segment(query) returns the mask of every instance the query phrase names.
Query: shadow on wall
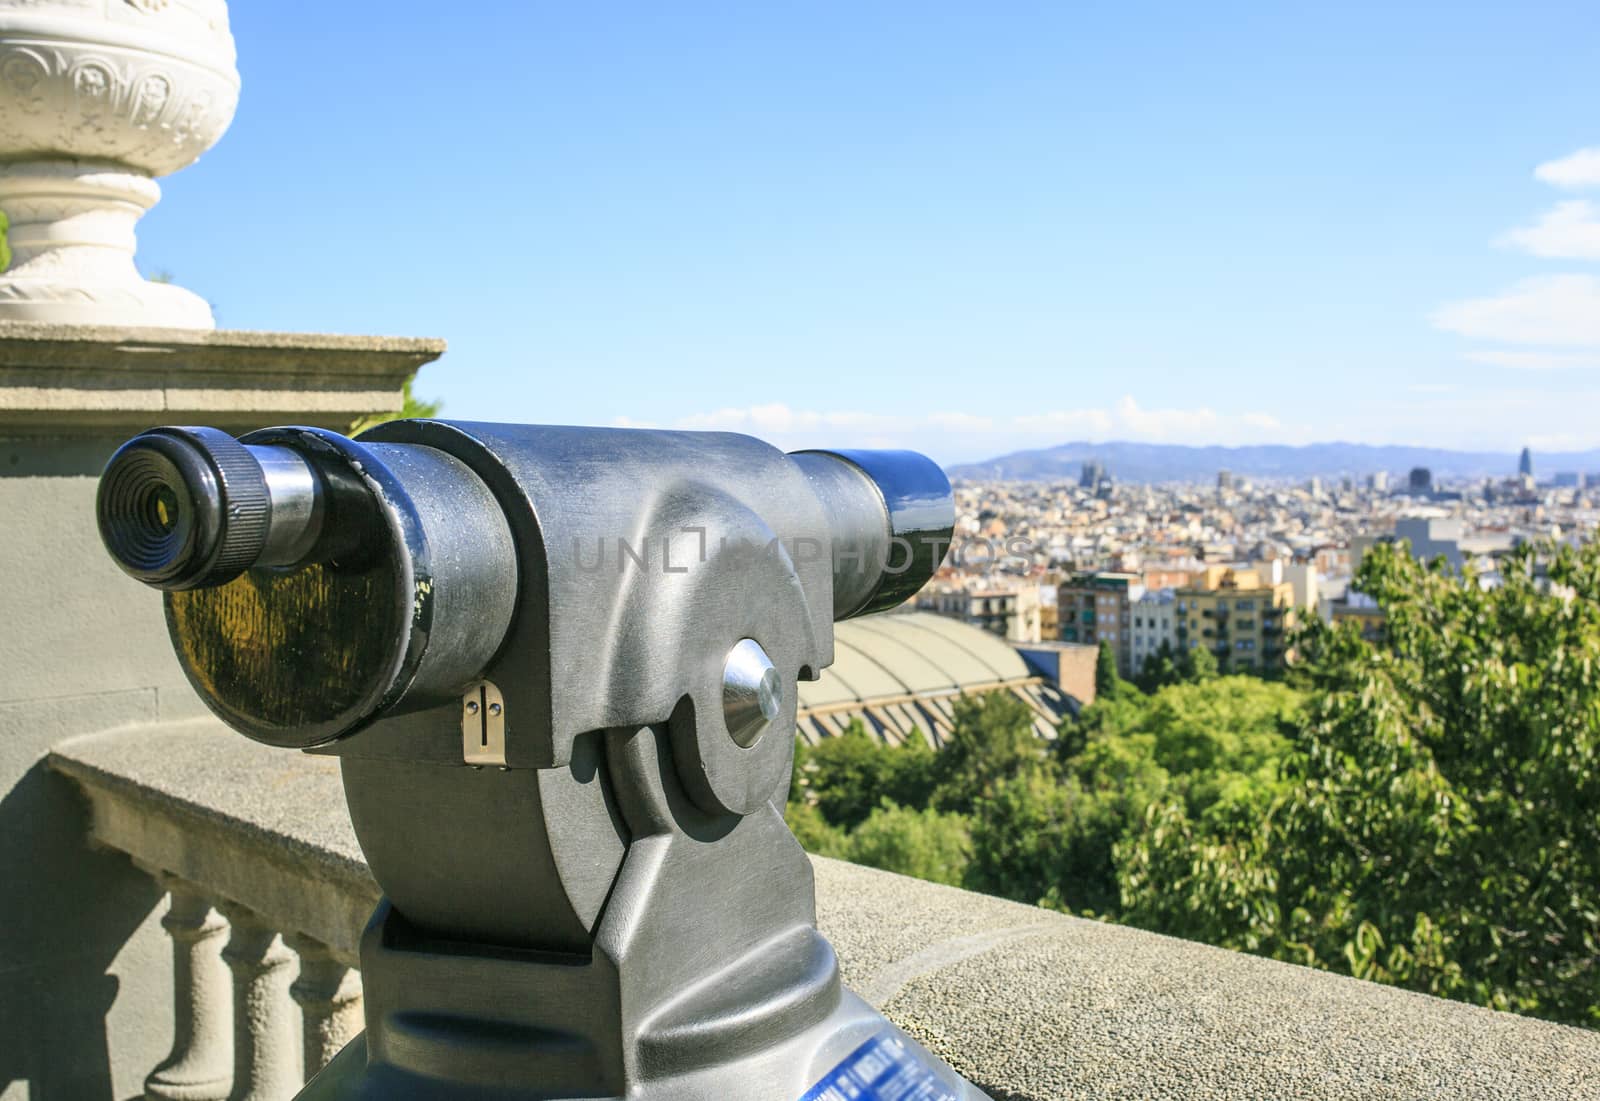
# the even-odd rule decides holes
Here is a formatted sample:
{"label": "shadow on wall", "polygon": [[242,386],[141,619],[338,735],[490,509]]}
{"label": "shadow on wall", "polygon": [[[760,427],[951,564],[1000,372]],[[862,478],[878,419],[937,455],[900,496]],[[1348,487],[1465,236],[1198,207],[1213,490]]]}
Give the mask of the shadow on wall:
{"label": "shadow on wall", "polygon": [[117,954],[162,898],[156,883],[121,856],[91,852],[86,846],[87,808],[71,784],[37,762],[0,801],[0,931],[0,1096],[25,1081],[28,1101],[115,1101],[106,1019],[118,991],[118,980],[108,973]]}

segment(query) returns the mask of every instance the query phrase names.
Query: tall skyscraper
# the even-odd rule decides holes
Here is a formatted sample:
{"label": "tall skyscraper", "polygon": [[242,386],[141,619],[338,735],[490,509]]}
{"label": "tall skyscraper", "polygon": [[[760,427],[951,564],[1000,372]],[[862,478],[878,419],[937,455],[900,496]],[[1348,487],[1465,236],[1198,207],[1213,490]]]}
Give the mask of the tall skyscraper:
{"label": "tall skyscraper", "polygon": [[1410,493],[1416,495],[1430,495],[1432,491],[1432,480],[1431,469],[1424,467],[1416,467],[1411,470],[1408,479],[1408,488]]}
{"label": "tall skyscraper", "polygon": [[1519,458],[1518,473],[1523,476],[1531,476],[1533,473],[1533,466],[1531,452],[1530,448],[1525,446],[1522,450]]}

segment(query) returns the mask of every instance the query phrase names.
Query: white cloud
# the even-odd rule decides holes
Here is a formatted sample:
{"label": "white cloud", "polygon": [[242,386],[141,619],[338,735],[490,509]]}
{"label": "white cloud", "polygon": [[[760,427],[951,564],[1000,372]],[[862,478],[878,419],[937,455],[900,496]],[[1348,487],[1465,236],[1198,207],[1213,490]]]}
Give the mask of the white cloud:
{"label": "white cloud", "polygon": [[794,410],[780,402],[743,408],[726,408],[682,418],[673,426],[685,429],[746,432],[757,435],[780,435],[824,429],[891,430],[899,424],[895,418],[857,411],[829,411],[825,412]]}
{"label": "white cloud", "polygon": [[[1555,388],[1549,379],[1523,376],[1528,385],[1484,390],[1436,382],[1397,387],[1391,401],[1357,409],[1316,408],[1312,423],[1283,420],[1264,412],[1236,412],[1207,407],[1145,408],[1130,396],[1101,406],[996,414],[936,412],[892,416],[861,411],[811,411],[775,404],[720,409],[650,424],[619,417],[613,424],[626,427],[714,428],[751,434],[785,450],[813,447],[900,447],[923,451],[942,463],[979,461],[1018,451],[1081,441],[1126,441],[1198,445],[1301,444],[1332,440],[1377,444],[1408,444],[1512,451],[1531,441],[1537,452],[1600,447],[1600,431],[1591,412],[1600,405],[1600,387]],[[1599,351],[1593,355],[1583,357],[1600,369]]]}
{"label": "white cloud", "polygon": [[[1260,412],[1221,414],[1209,408],[1145,408],[1129,395],[1107,408],[1060,409],[1000,416],[949,411],[913,416],[894,416],[858,411],[809,411],[778,404],[726,408],[683,416],[667,424],[650,424],[624,416],[613,419],[613,426],[737,431],[756,436],[785,449],[814,446],[910,447],[934,452],[940,459],[986,457],[1021,449],[1049,446],[1083,439],[1205,444],[1281,442],[1290,431],[1275,416]],[[1298,438],[1307,438],[1308,428],[1293,430]]]}
{"label": "white cloud", "polygon": [[1569,200],[1560,203],[1544,214],[1536,224],[1511,230],[1502,236],[1496,243],[1521,249],[1537,256],[1549,258],[1600,259],[1600,213],[1592,203],[1586,200]]}
{"label": "white cloud", "polygon": [[1540,164],[1535,171],[1536,178],[1557,187],[1573,190],[1600,187],[1600,147],[1592,147],[1579,150],[1567,156]]}
{"label": "white cloud", "polygon": [[[1570,273],[1524,279],[1498,295],[1448,303],[1435,310],[1430,319],[1436,328],[1473,338],[1514,345],[1591,347],[1600,350],[1600,279],[1588,274]],[[1497,239],[1496,244],[1516,248],[1545,259],[1600,260],[1600,207],[1591,201],[1573,199],[1557,203],[1534,223],[1512,229]],[[1467,352],[1468,360],[1516,369],[1541,370],[1600,367],[1600,356],[1524,349],[1491,349]],[[1535,177],[1554,186],[1567,189],[1600,188],[1600,147],[1589,147],[1537,166]]]}
{"label": "white cloud", "polygon": [[1530,351],[1490,350],[1469,353],[1467,358],[1472,361],[1516,369],[1531,370],[1587,369],[1600,369],[1600,355],[1595,354]]}
{"label": "white cloud", "polygon": [[1593,434],[1580,431],[1533,435],[1528,436],[1526,445],[1536,453],[1546,452],[1585,451],[1593,448],[1595,438]]}
{"label": "white cloud", "polygon": [[1127,426],[1132,433],[1141,438],[1164,442],[1177,438],[1193,438],[1197,436],[1214,436],[1219,418],[1214,411],[1204,407],[1193,409],[1142,409],[1131,396],[1125,396],[1116,404],[1116,416],[1119,422]]}
{"label": "white cloud", "polygon": [[1208,407],[1153,409],[1143,408],[1131,395],[1122,397],[1111,409],[1092,408],[1048,411],[1016,416],[1011,420],[1017,430],[1036,433],[1053,432],[1059,442],[1065,442],[1067,434],[1099,440],[1118,439],[1151,442],[1196,443],[1235,443],[1275,437],[1283,432],[1284,426],[1276,417],[1260,412],[1223,415]]}
{"label": "white cloud", "polygon": [[1114,429],[1114,418],[1106,409],[1051,410],[1012,417],[1013,424],[1021,431],[1040,434],[1054,434],[1059,440],[1065,440],[1073,436],[1088,436],[1098,439],[1109,438]]}
{"label": "white cloud", "polygon": [[1600,391],[1589,385],[1556,388],[1549,379],[1523,377],[1527,385],[1488,389],[1460,388],[1453,392],[1402,394],[1386,405],[1356,410],[1357,420],[1320,426],[1319,439],[1335,438],[1374,444],[1411,444],[1473,450],[1498,450],[1512,453],[1528,444],[1536,451],[1579,450],[1600,446],[1600,429],[1591,413],[1600,401]]}
{"label": "white cloud", "polygon": [[1520,344],[1600,346],[1600,279],[1586,274],[1563,274],[1526,279],[1517,283],[1501,295],[1446,304],[1433,314],[1431,320],[1436,327],[1470,337]]}
{"label": "white cloud", "polygon": [[931,426],[952,432],[981,432],[993,430],[995,426],[994,417],[958,412],[935,413],[928,416],[927,421]]}

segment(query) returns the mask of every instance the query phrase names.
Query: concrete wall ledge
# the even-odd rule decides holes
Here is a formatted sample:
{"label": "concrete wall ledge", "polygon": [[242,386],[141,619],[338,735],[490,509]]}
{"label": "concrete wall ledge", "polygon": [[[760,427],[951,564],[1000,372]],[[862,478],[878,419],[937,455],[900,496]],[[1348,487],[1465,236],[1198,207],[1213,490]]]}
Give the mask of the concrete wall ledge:
{"label": "concrete wall ledge", "polygon": [[8,434],[136,430],[157,422],[206,423],[239,431],[269,423],[301,423],[344,429],[357,417],[398,408],[402,383],[422,366],[442,356],[446,345],[440,340],[370,336],[86,326],[0,322],[0,432]]}
{"label": "concrete wall ledge", "polygon": [[[1600,1035],[1427,997],[1117,926],[1095,923],[829,860],[816,859],[819,924],[837,948],[849,985],[1003,1101],[1087,1098],[1280,1099],[1600,1099]],[[346,815],[336,761],[262,748],[207,721],[132,727],[65,741],[50,756],[51,767],[77,781],[91,805],[93,840],[214,890],[286,928],[317,938],[353,962],[356,934],[376,895]]]}

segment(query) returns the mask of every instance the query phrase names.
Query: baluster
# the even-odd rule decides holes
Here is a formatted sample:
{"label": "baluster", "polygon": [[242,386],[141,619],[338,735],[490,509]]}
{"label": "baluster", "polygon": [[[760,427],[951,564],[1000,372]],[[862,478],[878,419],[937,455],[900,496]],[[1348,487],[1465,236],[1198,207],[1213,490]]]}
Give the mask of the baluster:
{"label": "baluster", "polygon": [[290,945],[301,959],[300,973],[289,992],[302,1010],[304,1075],[309,1082],[364,1026],[360,972],[334,958],[327,946],[309,937],[297,935],[289,938]]}
{"label": "baluster", "polygon": [[174,1040],[171,1052],[145,1080],[144,1097],[150,1101],[223,1101],[228,1097],[233,1078],[232,1053],[232,999],[228,967],[221,956],[229,925],[197,887],[173,875],[157,872],[154,877],[169,892],[170,904],[161,922],[172,940],[174,988]]}
{"label": "baluster", "polygon": [[227,1101],[290,1101],[301,1086],[300,1032],[288,991],[294,976],[295,957],[275,931],[251,911],[235,904],[221,907],[234,928],[222,955],[233,973],[234,1050],[233,1088]]}

